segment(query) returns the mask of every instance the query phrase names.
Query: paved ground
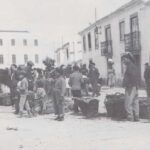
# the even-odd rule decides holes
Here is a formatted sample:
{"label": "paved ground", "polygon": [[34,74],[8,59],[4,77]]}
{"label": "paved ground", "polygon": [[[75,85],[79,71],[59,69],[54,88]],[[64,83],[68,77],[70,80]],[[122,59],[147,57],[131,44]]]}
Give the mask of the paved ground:
{"label": "paved ground", "polygon": [[[94,119],[86,119],[81,116],[74,116],[69,113],[65,116],[65,122],[58,122],[53,120],[54,116],[52,115],[39,116],[35,118],[18,118],[12,113],[13,111],[12,107],[0,107],[0,150],[17,150],[21,149],[26,150],[150,150],[150,122],[143,120],[140,122],[132,122],[122,121],[120,122],[111,120],[111,119],[103,117],[99,117]],[[103,113],[105,110],[102,104],[103,98],[104,100],[105,91],[103,88],[102,93],[100,106]],[[143,95],[145,93],[142,91],[139,92]],[[112,91],[115,92],[116,88]],[[112,92],[110,89],[108,92]]]}

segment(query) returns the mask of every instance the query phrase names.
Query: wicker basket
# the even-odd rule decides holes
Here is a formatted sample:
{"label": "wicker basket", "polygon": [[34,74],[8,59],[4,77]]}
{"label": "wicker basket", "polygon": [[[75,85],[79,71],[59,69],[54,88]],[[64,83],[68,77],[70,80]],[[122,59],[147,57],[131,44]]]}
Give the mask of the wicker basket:
{"label": "wicker basket", "polygon": [[11,100],[10,95],[9,93],[1,93],[0,96],[0,105],[5,106],[11,106],[12,104]]}
{"label": "wicker basket", "polygon": [[76,101],[80,109],[83,114],[84,115],[89,118],[94,117],[98,115],[99,104],[99,100],[92,98],[73,98],[74,101]]}
{"label": "wicker basket", "polygon": [[126,112],[124,106],[125,97],[124,94],[118,93],[110,95],[106,95],[106,98],[104,103],[106,108],[108,117],[114,118],[117,119],[124,119],[126,116]]}
{"label": "wicker basket", "polygon": [[140,112],[140,118],[146,119],[150,119],[150,100],[146,98],[145,99],[141,98],[143,99],[139,98],[139,102]]}

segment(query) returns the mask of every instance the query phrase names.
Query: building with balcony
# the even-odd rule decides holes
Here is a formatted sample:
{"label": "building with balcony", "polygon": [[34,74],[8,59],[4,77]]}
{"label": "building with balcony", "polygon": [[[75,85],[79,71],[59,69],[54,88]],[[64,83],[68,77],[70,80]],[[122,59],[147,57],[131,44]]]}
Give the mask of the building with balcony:
{"label": "building with balcony", "polygon": [[58,48],[55,52],[55,56],[56,64],[57,66],[64,65],[72,64],[77,63],[79,64],[82,63],[82,53],[81,46],[81,42],[77,41],[79,42],[68,42],[62,45],[62,47]]}
{"label": "building with balcony", "polygon": [[42,61],[48,56],[50,56],[50,52],[49,47],[45,47],[45,44],[36,36],[32,34],[28,31],[24,31],[4,30],[0,30],[0,68],[3,68],[10,67],[11,64],[21,65],[24,64],[29,60],[33,61],[33,62],[35,65],[35,67],[44,67]]}
{"label": "building with balcony", "polygon": [[121,61],[121,57],[124,52],[130,52],[134,55],[141,79],[143,79],[144,65],[146,62],[150,62],[150,42],[148,42],[150,35],[150,28],[149,30],[150,24],[150,0],[145,1],[141,0],[133,0],[122,6],[115,11],[108,15],[100,19],[88,27],[84,29],[79,33],[82,39],[83,64],[84,63],[88,63],[91,58],[94,61],[101,74],[102,78],[107,78],[109,65],[108,66],[108,61],[110,58],[113,59],[115,72],[116,72],[116,77],[118,80],[122,79],[124,71],[123,66]]}

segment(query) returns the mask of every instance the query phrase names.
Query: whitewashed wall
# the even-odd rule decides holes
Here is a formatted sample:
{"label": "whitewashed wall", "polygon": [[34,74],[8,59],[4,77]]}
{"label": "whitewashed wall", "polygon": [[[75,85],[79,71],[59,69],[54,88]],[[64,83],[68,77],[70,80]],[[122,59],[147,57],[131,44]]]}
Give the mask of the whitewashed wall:
{"label": "whitewashed wall", "polygon": [[[126,11],[119,12],[118,14],[115,14],[102,20],[98,25],[102,28],[98,31],[102,33],[99,36],[99,43],[105,41],[105,26],[110,25],[111,25],[111,31],[113,51],[113,56],[114,66],[116,73],[116,77],[118,78],[122,78],[121,65],[121,54],[125,52],[125,48],[124,43],[123,41],[120,41],[119,22],[123,20],[125,21],[125,34],[131,33],[130,32],[130,16],[135,13],[138,13],[139,25],[139,29],[141,33],[141,43],[142,47],[141,52],[141,75],[143,78],[144,67],[144,63],[150,61],[150,41],[149,43],[150,31],[149,29],[150,25],[150,6],[147,6],[143,4],[139,4],[141,5],[132,6],[126,9]],[[107,69],[106,58],[103,56],[101,56],[101,48],[100,46],[99,50],[95,50],[94,37],[94,28],[93,28],[89,30],[88,30],[83,33],[81,37],[83,42],[83,35],[85,35],[86,39],[86,52],[83,51],[83,63],[89,64],[88,63],[90,58],[91,59],[92,58],[94,62],[95,62],[98,69],[100,70],[101,76],[105,78],[107,75]],[[87,35],[90,31],[91,32],[92,42],[92,51],[88,51],[88,42]],[[82,46],[83,48],[83,44],[82,42]]]}

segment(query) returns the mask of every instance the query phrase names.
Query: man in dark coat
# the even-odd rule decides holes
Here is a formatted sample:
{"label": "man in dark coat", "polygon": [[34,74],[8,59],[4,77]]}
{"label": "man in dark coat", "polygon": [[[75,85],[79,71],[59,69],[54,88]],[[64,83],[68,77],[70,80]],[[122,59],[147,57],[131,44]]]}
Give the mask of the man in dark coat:
{"label": "man in dark coat", "polygon": [[32,61],[28,61],[27,64],[25,71],[26,73],[26,77],[28,81],[28,85],[29,83],[28,87],[30,91],[33,91],[34,85],[34,81],[33,72],[33,68],[31,68],[35,65],[34,64]]}
{"label": "man in dark coat", "polygon": [[10,70],[11,71],[10,74],[11,81],[11,85],[10,90],[11,88],[10,92],[11,90],[11,97],[12,105],[16,106],[15,107],[15,114],[18,114],[19,112],[19,99],[20,97],[18,92],[17,91],[17,84],[19,80],[17,68],[18,67],[14,64],[12,64]]}
{"label": "man in dark coat", "polygon": [[144,76],[146,86],[147,96],[148,97],[150,98],[150,67],[148,63],[145,63],[145,67]]}
{"label": "man in dark coat", "polygon": [[122,56],[124,57],[122,57],[123,61],[124,65],[125,63],[126,69],[124,76],[123,82],[123,86],[125,89],[125,108],[127,115],[127,120],[132,121],[139,121],[139,102],[137,98],[138,92],[138,85],[139,77],[138,73],[137,68],[134,62],[134,58],[132,54],[130,53],[128,53]]}
{"label": "man in dark coat", "polygon": [[91,63],[90,65],[90,69],[88,75],[90,82],[92,86],[93,94],[92,96],[94,97],[96,95],[97,96],[101,95],[99,94],[98,85],[98,81],[100,74],[98,70],[95,66],[95,63]]}

